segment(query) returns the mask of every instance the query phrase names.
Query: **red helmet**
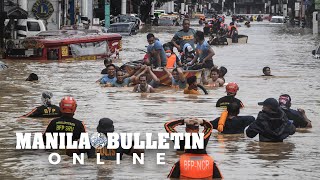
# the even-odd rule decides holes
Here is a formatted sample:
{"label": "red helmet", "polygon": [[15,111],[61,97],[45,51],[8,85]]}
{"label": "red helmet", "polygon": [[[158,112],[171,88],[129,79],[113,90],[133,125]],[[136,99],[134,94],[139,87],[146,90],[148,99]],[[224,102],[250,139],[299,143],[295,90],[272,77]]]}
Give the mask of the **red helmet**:
{"label": "red helmet", "polygon": [[63,113],[74,113],[76,110],[77,104],[74,98],[69,96],[65,97],[61,100],[61,101],[59,105],[60,107],[60,111]]}
{"label": "red helmet", "polygon": [[231,82],[227,84],[226,88],[226,92],[229,93],[237,93],[237,92],[239,89],[238,85],[236,83],[232,82]]}

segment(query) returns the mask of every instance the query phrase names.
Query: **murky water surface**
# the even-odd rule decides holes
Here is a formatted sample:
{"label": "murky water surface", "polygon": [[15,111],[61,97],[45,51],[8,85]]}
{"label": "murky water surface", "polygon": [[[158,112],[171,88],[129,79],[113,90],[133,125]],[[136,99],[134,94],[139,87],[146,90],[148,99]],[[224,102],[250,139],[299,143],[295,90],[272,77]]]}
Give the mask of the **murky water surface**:
{"label": "murky water surface", "polygon": [[[73,165],[70,157],[62,156],[61,164],[55,165],[49,164],[47,159],[50,152],[15,150],[16,132],[43,132],[50,119],[19,119],[18,117],[28,112],[34,107],[40,104],[40,95],[42,91],[48,90],[54,93],[53,103],[57,104],[62,97],[68,95],[73,95],[79,103],[75,118],[85,121],[89,132],[95,132],[99,119],[103,117],[108,117],[114,120],[116,132],[131,132],[152,133],[165,132],[163,126],[165,122],[174,118],[193,116],[201,117],[211,120],[219,116],[221,110],[215,107],[216,100],[225,95],[225,89],[221,88],[209,91],[209,96],[202,95],[195,98],[185,95],[180,91],[174,91],[170,89],[161,89],[159,93],[144,95],[131,93],[132,88],[119,89],[115,88],[102,88],[94,82],[101,77],[100,72],[104,67],[102,61],[62,62],[5,61],[10,66],[9,70],[0,72],[0,179],[41,179],[45,177],[49,179],[107,179],[164,179],[174,163],[179,159],[174,150],[166,150],[166,165],[156,165],[156,151],[146,151],[145,165],[132,165],[132,158],[126,155],[120,165],[107,161],[105,165],[97,165],[95,160],[86,160],[85,165]],[[289,93],[293,100],[293,108],[304,108],[313,125],[312,129],[299,131],[283,143],[259,143],[257,138],[251,139],[246,138],[242,135],[220,135],[214,130],[207,149],[208,153],[213,156],[226,179],[320,179],[320,171],[319,121],[320,113],[320,83],[319,79],[320,61],[311,57],[311,50],[317,45],[318,37],[312,35],[310,30],[288,28],[281,26],[265,25],[254,25],[250,28],[240,27],[240,34],[245,34],[249,36],[249,43],[229,46],[213,47],[216,53],[213,63],[228,67],[227,82],[237,82],[240,87],[237,97],[243,101],[246,107],[241,111],[241,115],[251,115],[256,116],[261,108],[256,103],[270,97],[277,97],[282,93]],[[123,38],[123,50],[121,54],[124,61],[138,60],[143,57],[146,43],[146,35],[148,31],[153,32],[163,42],[169,41],[178,27],[156,27],[149,29],[145,29],[135,36]],[[260,77],[263,66],[270,66],[275,77],[269,78]],[[30,72],[38,73],[40,82],[34,83],[24,81]]]}

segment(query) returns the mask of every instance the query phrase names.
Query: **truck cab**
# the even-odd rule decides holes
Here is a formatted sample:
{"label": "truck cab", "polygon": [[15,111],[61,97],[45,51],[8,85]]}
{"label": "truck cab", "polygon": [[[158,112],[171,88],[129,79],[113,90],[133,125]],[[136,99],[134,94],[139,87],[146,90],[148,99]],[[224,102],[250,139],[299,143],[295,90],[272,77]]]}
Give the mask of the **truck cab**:
{"label": "truck cab", "polygon": [[6,39],[22,39],[26,37],[30,37],[34,36],[43,31],[45,31],[47,30],[43,21],[41,20],[34,19],[30,18],[26,19],[20,19],[16,20],[10,19],[12,20],[6,19],[5,21]]}

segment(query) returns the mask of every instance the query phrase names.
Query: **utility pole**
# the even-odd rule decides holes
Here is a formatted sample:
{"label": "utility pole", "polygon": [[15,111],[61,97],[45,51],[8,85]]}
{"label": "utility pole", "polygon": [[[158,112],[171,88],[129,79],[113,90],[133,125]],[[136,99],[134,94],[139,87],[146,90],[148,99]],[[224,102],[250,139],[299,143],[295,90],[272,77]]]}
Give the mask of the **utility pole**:
{"label": "utility pole", "polygon": [[0,2],[0,54],[1,56],[4,48],[4,23],[6,15],[6,12],[4,12],[4,1],[2,0]]}
{"label": "utility pole", "polygon": [[110,27],[110,0],[105,0],[105,27],[108,28]]}

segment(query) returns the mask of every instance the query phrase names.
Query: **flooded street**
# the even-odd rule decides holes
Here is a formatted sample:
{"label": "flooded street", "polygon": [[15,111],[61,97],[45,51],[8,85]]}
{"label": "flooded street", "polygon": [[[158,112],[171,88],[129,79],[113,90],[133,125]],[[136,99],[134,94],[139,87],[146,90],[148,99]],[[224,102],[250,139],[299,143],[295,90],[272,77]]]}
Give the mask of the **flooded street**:
{"label": "flooded street", "polygon": [[[175,118],[194,116],[212,120],[220,116],[221,109],[215,107],[215,103],[220,97],[225,96],[225,88],[209,90],[209,95],[201,95],[197,97],[185,95],[180,91],[162,88],[155,94],[142,95],[137,93],[131,93],[133,88],[103,88],[94,82],[101,77],[100,73],[104,66],[102,61],[56,62],[14,61],[3,60],[10,68],[0,73],[0,179],[41,179],[45,177],[51,179],[165,179],[173,164],[180,158],[174,150],[164,150],[166,165],[156,165],[156,150],[146,150],[144,165],[132,165],[132,157],[124,155],[121,165],[106,161],[104,165],[97,165],[95,160],[85,160],[85,165],[72,165],[72,158],[63,155],[59,165],[51,165],[47,159],[50,152],[39,150],[15,150],[16,140],[15,132],[43,132],[51,119],[43,119],[19,118],[41,103],[41,92],[50,90],[53,94],[53,103],[58,105],[61,98],[67,95],[74,96],[78,104],[75,118],[85,122],[89,134],[95,132],[100,118],[107,117],[113,120],[116,132],[129,132],[154,133],[165,132],[164,123]],[[240,88],[237,97],[244,103],[245,108],[241,110],[240,115],[251,115],[256,117],[261,108],[257,103],[271,97],[278,98],[281,93],[288,93],[292,98],[292,109],[303,108],[312,122],[313,128],[309,130],[299,130],[282,143],[263,143],[258,141],[258,136],[253,139],[247,138],[242,135],[221,135],[214,129],[207,147],[207,151],[214,159],[226,179],[320,179],[320,148],[319,144],[320,134],[319,126],[320,108],[320,83],[319,79],[320,65],[320,60],[312,57],[311,52],[319,42],[319,38],[312,35],[311,29],[288,28],[284,26],[258,25],[254,25],[250,28],[241,27],[238,32],[249,36],[248,44],[239,44],[227,46],[213,46],[215,53],[214,64],[227,67],[226,82],[237,82]],[[149,30],[164,43],[170,41],[174,33],[181,27],[154,27],[143,29],[141,33],[130,37],[122,37],[123,49],[120,55],[124,62],[142,59],[147,41],[146,36]],[[274,77],[265,78],[261,76],[263,66],[270,66]],[[39,75],[39,82],[34,83],[25,81],[28,75],[33,72]],[[184,128],[177,128],[182,132]]]}

